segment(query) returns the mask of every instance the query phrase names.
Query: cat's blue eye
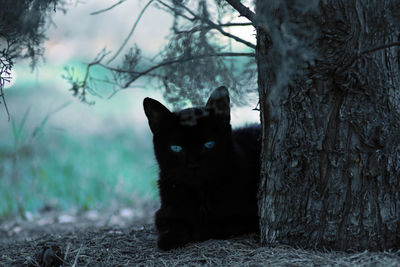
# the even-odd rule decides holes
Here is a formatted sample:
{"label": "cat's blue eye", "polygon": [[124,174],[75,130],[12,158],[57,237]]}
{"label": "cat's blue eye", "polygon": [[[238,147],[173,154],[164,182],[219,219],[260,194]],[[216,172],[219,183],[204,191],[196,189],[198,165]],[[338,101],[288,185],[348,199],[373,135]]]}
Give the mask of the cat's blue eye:
{"label": "cat's blue eye", "polygon": [[182,151],[182,147],[178,145],[171,145],[170,148],[173,152],[178,153]]}
{"label": "cat's blue eye", "polygon": [[214,147],[215,145],[215,141],[207,141],[209,142],[205,142],[204,145],[205,148],[210,149]]}

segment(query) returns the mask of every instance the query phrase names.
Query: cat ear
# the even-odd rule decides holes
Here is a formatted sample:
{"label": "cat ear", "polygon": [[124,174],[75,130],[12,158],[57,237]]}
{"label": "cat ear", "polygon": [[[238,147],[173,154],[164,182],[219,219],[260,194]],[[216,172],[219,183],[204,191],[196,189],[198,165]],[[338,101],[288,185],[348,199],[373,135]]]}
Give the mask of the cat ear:
{"label": "cat ear", "polygon": [[158,133],[163,123],[165,123],[171,115],[172,114],[166,107],[156,100],[146,97],[143,102],[144,111],[148,119],[150,128],[153,133],[153,134]]}
{"label": "cat ear", "polygon": [[226,87],[225,86],[221,86],[214,90],[214,91],[209,98],[206,105],[206,109],[208,110],[212,110],[214,111],[216,115],[221,115],[230,122],[230,102],[229,93]]}

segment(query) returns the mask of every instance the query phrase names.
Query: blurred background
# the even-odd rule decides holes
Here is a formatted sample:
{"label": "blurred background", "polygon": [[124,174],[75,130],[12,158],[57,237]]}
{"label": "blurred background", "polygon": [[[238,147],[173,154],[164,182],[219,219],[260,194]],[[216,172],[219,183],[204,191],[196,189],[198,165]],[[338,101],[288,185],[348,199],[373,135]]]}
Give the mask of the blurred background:
{"label": "blurred background", "polygon": [[[88,96],[90,105],[73,96],[71,85],[65,77],[67,72],[74,71],[74,78],[81,79],[85,76],[87,64],[95,59],[102,49],[115,53],[127,37],[140,13],[148,1],[128,1],[108,11],[96,15],[92,14],[119,1],[101,0],[72,1],[66,5],[66,12],[56,11],[46,27],[47,39],[44,44],[44,56],[32,70],[29,60],[18,60],[13,67],[11,80],[4,89],[10,115],[9,121],[4,105],[0,103],[0,218],[20,216],[28,219],[43,211],[54,210],[58,211],[123,210],[141,208],[149,206],[153,209],[157,206],[158,198],[156,183],[158,169],[152,152],[152,137],[142,107],[143,98],[147,96],[158,99],[172,109],[173,105],[165,100],[159,86],[155,86],[152,78],[140,78],[128,88],[113,95],[113,89],[106,82],[98,84],[96,94]],[[168,42],[173,20],[172,15],[154,6],[149,6],[121,54],[125,53],[136,43],[144,57],[151,58],[164,49]],[[232,123],[233,127],[259,121],[259,113],[253,110],[257,103],[256,96],[244,105],[232,107]],[[236,35],[255,43],[253,30],[246,28],[234,29]],[[90,74],[100,79],[108,74],[106,68],[94,67]],[[246,51],[242,44],[232,43],[234,50]],[[121,55],[115,62],[123,60]]]}

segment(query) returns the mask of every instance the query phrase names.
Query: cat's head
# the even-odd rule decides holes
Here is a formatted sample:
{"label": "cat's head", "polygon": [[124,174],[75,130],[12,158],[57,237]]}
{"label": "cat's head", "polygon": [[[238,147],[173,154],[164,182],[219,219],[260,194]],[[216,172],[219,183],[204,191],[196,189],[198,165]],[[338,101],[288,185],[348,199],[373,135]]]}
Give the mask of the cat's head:
{"label": "cat's head", "polygon": [[175,112],[169,111],[166,107],[156,100],[149,98],[145,98],[143,103],[145,113],[148,119],[150,128],[154,136],[153,140],[156,157],[160,167],[161,173],[172,179],[176,179],[189,184],[200,184],[204,182],[208,179],[212,179],[227,166],[228,162],[227,156],[231,151],[232,142],[231,137],[230,112],[230,103],[228,90],[223,86],[214,90],[204,107],[190,108]]}

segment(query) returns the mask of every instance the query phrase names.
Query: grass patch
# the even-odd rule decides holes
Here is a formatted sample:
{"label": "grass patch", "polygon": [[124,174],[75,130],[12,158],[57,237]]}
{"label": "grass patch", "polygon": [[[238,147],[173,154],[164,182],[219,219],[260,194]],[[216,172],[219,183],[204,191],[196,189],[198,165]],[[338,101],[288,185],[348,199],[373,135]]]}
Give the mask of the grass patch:
{"label": "grass patch", "polygon": [[13,122],[8,136],[1,138],[6,141],[0,144],[0,217],[18,214],[24,215],[26,211],[35,212],[47,206],[64,210],[69,208],[76,207],[83,210],[105,207],[115,203],[122,205],[133,205],[143,199],[156,199],[157,195],[155,184],[157,176],[157,167],[154,160],[150,139],[142,136],[136,136],[130,128],[116,133],[82,137],[74,137],[65,132],[45,133],[43,129],[48,117],[37,128],[30,130],[24,128],[29,112],[28,110],[19,123]]}

